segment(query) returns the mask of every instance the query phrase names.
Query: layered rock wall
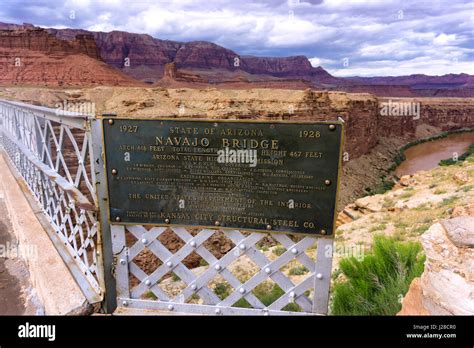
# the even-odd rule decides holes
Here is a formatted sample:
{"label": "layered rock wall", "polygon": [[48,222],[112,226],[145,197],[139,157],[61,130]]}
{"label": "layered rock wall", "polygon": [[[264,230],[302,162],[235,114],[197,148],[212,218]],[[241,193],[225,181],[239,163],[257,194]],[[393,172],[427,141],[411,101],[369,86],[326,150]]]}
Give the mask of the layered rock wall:
{"label": "layered rock wall", "polygon": [[376,115],[378,127],[377,133],[381,136],[397,136],[414,135],[418,126],[423,124],[438,128],[442,131],[454,130],[464,128],[469,129],[474,127],[474,103],[472,99],[450,99],[446,98],[434,99],[406,98],[400,99],[390,99],[394,102],[407,103],[419,103],[419,108],[420,112],[419,117],[417,115],[395,116],[396,115],[388,116],[381,115],[380,108],[381,103],[387,103],[389,99],[386,98],[378,98],[379,107],[376,111]]}
{"label": "layered rock wall", "polygon": [[100,51],[95,42],[93,36],[81,34],[71,41],[60,40],[45,30],[37,28],[20,28],[12,30],[0,30],[0,84],[16,85],[55,86],[70,86],[121,85],[138,86],[143,84],[104,63],[100,56]]}
{"label": "layered rock wall", "polygon": [[63,57],[68,55],[83,54],[95,59],[101,60],[100,51],[96,44],[93,36],[81,34],[71,41],[60,40],[43,29],[37,28],[29,29],[5,30],[0,30],[0,50],[29,50],[39,52],[50,56]]}

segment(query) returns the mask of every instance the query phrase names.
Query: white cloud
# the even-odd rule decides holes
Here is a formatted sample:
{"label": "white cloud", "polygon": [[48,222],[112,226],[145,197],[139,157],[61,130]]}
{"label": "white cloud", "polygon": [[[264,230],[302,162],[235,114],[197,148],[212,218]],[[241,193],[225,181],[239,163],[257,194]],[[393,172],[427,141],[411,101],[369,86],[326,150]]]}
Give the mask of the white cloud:
{"label": "white cloud", "polygon": [[375,61],[370,64],[359,64],[349,65],[348,67],[332,68],[327,70],[332,74],[339,77],[358,76],[395,76],[417,74],[422,73],[432,75],[456,74],[463,73],[474,74],[474,66],[471,61],[464,61],[453,59],[440,59],[434,60],[429,57],[419,57],[414,59],[400,62],[393,60]]}
{"label": "white cloud", "polygon": [[441,34],[434,38],[433,43],[436,45],[447,45],[455,43],[456,39],[456,35],[454,34],[448,35],[444,33]]}
{"label": "white cloud", "polygon": [[320,26],[309,21],[296,18],[292,19],[287,17],[279,17],[274,20],[272,29],[268,32],[267,46],[272,47],[285,47],[298,46],[318,43],[324,40],[328,40],[335,33],[335,29],[330,27]]}
{"label": "white cloud", "polygon": [[393,6],[400,6],[400,2],[395,0],[330,0],[328,1],[324,1],[323,6],[324,8],[334,10],[341,10],[350,11],[356,9],[366,9],[364,10],[373,9],[386,9]]}
{"label": "white cloud", "polygon": [[313,58],[309,58],[309,60],[312,66],[315,67],[322,66],[338,64],[337,63],[335,60],[322,58],[314,57]]}

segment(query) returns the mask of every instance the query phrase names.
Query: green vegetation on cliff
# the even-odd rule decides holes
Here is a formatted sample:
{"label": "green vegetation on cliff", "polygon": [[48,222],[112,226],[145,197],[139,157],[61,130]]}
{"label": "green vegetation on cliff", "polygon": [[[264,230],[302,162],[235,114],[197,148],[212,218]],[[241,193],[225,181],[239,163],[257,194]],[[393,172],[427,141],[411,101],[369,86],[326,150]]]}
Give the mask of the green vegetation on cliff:
{"label": "green vegetation on cliff", "polygon": [[471,155],[474,154],[474,142],[473,145],[472,143],[466,152],[465,152],[455,160],[451,158],[449,159],[441,160],[439,163],[440,166],[444,166],[457,164],[463,161]]}

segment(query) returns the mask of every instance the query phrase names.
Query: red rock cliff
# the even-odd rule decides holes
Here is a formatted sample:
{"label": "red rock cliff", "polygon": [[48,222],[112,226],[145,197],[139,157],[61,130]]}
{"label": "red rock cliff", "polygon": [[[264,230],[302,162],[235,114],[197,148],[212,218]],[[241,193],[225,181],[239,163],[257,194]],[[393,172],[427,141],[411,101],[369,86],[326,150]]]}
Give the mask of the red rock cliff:
{"label": "red rock cliff", "polygon": [[84,54],[95,59],[101,60],[100,51],[96,44],[93,36],[81,34],[77,36],[75,40],[69,41],[59,40],[44,29],[36,28],[24,28],[12,30],[0,30],[0,48],[11,50],[28,50],[37,51],[48,55],[61,56],[76,54]]}
{"label": "red rock cliff", "polygon": [[103,62],[100,56],[100,51],[91,35],[79,34],[75,39],[68,41],[60,40],[43,29],[26,27],[13,28],[15,29],[0,30],[0,84],[14,85],[73,86],[113,85],[142,85],[126,75]]}

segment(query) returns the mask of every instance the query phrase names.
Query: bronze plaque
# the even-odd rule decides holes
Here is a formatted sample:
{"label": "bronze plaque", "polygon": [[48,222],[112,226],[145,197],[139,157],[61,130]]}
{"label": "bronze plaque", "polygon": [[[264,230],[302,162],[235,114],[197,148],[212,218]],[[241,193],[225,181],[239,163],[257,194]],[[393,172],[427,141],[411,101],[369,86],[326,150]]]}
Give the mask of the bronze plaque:
{"label": "bronze plaque", "polygon": [[255,122],[239,121],[104,119],[103,125],[110,213],[110,220],[115,223],[197,226],[269,231],[304,234],[319,234],[332,235],[334,227],[343,131],[341,123],[305,122]]}

